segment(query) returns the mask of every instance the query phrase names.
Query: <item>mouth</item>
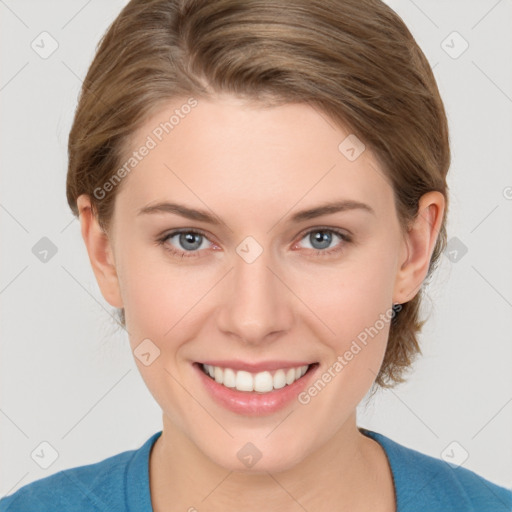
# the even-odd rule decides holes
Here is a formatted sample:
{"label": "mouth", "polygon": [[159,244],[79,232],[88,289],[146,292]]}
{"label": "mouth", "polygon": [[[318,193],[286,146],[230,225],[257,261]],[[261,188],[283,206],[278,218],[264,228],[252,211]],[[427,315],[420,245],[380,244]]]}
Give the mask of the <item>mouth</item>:
{"label": "mouth", "polygon": [[219,406],[236,414],[249,417],[260,417],[272,415],[292,405],[297,399],[299,395],[312,381],[319,367],[319,363],[275,361],[257,364],[250,364],[237,361],[209,361],[207,362],[197,362],[192,365],[207,395]]}
{"label": "mouth", "polygon": [[[311,373],[319,364],[318,362],[302,364],[281,362],[275,362],[271,364],[261,365],[257,365],[261,368],[267,368],[260,371],[254,371],[255,365],[244,365],[234,362],[230,362],[214,364],[201,363],[197,362],[195,365],[210,379],[225,388],[244,393],[255,394],[266,394],[275,392],[282,389],[293,385],[294,383],[303,379],[305,375]],[[245,369],[241,369],[242,365]]]}

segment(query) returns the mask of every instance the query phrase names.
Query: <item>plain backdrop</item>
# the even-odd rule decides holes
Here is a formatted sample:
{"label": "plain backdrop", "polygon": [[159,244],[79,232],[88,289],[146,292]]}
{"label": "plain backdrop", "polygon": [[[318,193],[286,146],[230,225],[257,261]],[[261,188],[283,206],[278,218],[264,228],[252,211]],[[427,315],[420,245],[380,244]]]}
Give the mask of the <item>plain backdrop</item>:
{"label": "plain backdrop", "polygon": [[[123,451],[138,448],[152,434],[161,429],[161,411],[139,375],[124,331],[116,329],[110,316],[114,310],[103,298],[93,275],[77,221],[70,212],[65,197],[67,139],[81,83],[102,34],[126,1],[72,0],[4,0],[0,2],[1,68],[0,72],[1,150],[0,224],[1,228],[0,303],[1,307],[0,366],[0,496],[11,493],[23,485],[66,468],[92,463]],[[450,246],[428,288],[430,300],[424,306],[429,319],[420,337],[424,355],[417,360],[406,384],[378,394],[368,406],[358,407],[358,424],[386,435],[404,445],[439,458],[448,450],[465,459],[462,465],[503,486],[512,487],[512,172],[512,33],[510,29],[512,2],[505,0],[417,0],[388,1],[406,23],[432,65],[447,111],[453,157],[448,179],[451,205],[448,224]],[[55,458],[45,469],[36,460],[41,449]],[[49,246],[47,261],[41,261],[38,249]]]}

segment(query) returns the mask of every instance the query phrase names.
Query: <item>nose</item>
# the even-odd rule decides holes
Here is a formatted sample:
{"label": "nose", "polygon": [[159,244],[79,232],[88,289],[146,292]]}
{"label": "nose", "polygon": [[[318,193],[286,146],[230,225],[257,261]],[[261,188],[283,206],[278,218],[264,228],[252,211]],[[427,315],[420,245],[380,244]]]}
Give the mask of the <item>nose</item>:
{"label": "nose", "polygon": [[286,280],[270,257],[269,252],[264,250],[255,260],[250,263],[236,253],[234,259],[234,267],[225,283],[225,299],[222,303],[217,319],[219,329],[225,334],[236,338],[250,345],[256,345],[275,340],[278,335],[282,335],[290,330],[294,319],[292,304],[293,294],[285,284]]}

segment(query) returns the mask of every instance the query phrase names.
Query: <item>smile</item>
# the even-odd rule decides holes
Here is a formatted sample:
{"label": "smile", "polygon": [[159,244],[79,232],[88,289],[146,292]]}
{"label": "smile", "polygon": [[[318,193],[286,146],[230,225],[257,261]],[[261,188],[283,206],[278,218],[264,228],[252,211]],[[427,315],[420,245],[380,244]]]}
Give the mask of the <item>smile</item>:
{"label": "smile", "polygon": [[318,362],[310,363],[306,361],[277,361],[245,362],[238,360],[212,360],[201,362],[196,362],[192,365],[207,395],[218,405],[237,414],[247,416],[261,416],[273,414],[296,403],[297,397],[309,384],[318,371],[320,366]]}
{"label": "smile", "polygon": [[254,373],[242,370],[238,370],[205,364],[200,364],[203,372],[218,383],[228,388],[232,388],[239,391],[265,393],[280,389],[284,387],[292,384],[303,376],[308,370],[311,365],[305,365],[292,368],[282,368],[271,371],[265,371]]}

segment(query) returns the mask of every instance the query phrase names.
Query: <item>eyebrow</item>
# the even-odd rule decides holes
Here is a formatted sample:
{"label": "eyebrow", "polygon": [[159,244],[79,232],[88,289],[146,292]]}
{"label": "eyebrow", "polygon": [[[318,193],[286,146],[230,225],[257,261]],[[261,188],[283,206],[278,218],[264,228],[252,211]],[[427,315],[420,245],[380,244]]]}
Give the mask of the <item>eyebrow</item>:
{"label": "eyebrow", "polygon": [[[188,219],[216,225],[223,224],[218,217],[209,213],[205,210],[195,209],[177,203],[165,202],[161,202],[153,205],[148,205],[140,209],[137,214],[138,215],[161,213],[169,213],[178,215]],[[327,203],[308,209],[297,212],[290,217],[290,221],[296,223],[322,216],[339,212],[354,210],[358,210],[367,212],[373,215],[376,215],[372,207],[364,203],[353,200],[342,200]]]}

